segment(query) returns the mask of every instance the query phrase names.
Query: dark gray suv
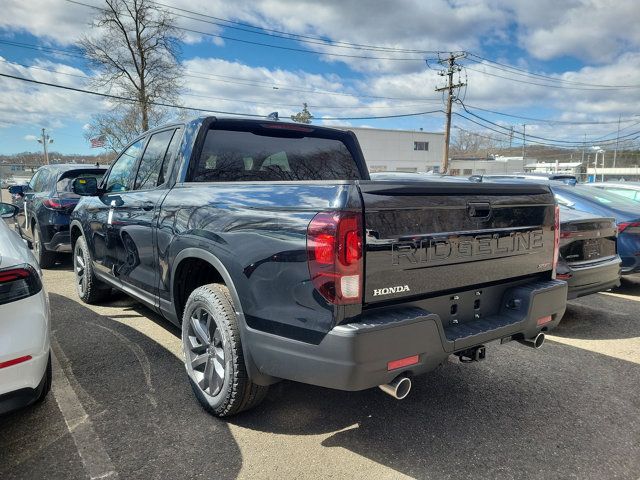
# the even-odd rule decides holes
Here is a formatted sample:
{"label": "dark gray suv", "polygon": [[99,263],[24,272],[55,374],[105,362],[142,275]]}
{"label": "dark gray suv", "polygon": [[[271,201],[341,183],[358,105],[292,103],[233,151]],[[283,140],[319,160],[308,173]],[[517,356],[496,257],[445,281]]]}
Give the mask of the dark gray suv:
{"label": "dark gray suv", "polygon": [[93,176],[101,178],[106,170],[95,165],[73,164],[49,165],[41,167],[35,172],[28,185],[17,185],[9,188],[10,193],[14,196],[14,202],[21,207],[20,213],[16,219],[16,228],[20,235],[32,245],[36,258],[42,268],[48,268],[54,264],[58,253],[71,252],[71,246],[69,234],[70,215],[78,202],[79,196],[72,191],[72,181],[79,176]]}

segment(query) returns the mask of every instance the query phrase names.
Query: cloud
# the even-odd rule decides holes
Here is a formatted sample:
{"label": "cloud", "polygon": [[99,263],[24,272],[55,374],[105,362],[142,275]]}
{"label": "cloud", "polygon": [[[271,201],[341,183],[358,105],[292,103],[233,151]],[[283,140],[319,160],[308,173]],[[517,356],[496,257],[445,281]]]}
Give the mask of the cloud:
{"label": "cloud", "polygon": [[[185,93],[181,98],[182,104],[217,110],[265,115],[275,110],[284,118],[300,110],[306,101],[319,124],[345,124],[349,120],[331,120],[327,117],[359,117],[442,109],[442,97],[433,90],[444,81],[435,71],[427,69],[421,54],[374,51],[365,45],[418,50],[472,50],[494,59],[495,50],[508,52],[508,61],[529,69],[546,65],[545,61],[561,59],[549,65],[556,70],[568,56],[575,68],[550,76],[569,82],[636,85],[640,78],[640,30],[636,26],[638,15],[637,0],[407,0],[390,3],[374,2],[365,7],[360,0],[303,2],[296,0],[175,0],[171,6],[300,35],[319,36],[338,42],[361,43],[360,49],[332,48],[312,43],[296,43],[216,25],[192,18],[176,17],[180,25],[191,30],[184,39],[189,43],[206,42],[208,58],[186,59]],[[522,82],[555,83],[551,80],[526,78],[468,62],[466,104],[535,117],[552,117],[568,121],[617,120],[619,114],[626,118],[636,114],[640,98],[640,89],[600,90],[562,89]],[[51,127],[71,119],[85,123],[91,114],[101,111],[108,105],[105,101],[79,94],[0,79],[0,125],[27,123]],[[28,32],[47,41],[69,46],[83,33],[87,33],[93,12],[86,7],[49,0],[4,0],[0,25],[7,33]],[[220,48],[238,43],[196,32],[210,33],[323,52],[338,52],[352,57],[321,57],[330,72],[335,62],[345,63],[335,71],[348,72],[342,76],[330,73],[314,73],[294,68],[268,68],[217,58]],[[51,72],[2,63],[2,72],[68,85],[84,86],[83,71],[65,64],[65,57],[49,60],[35,60],[33,66],[55,70]],[[608,133],[612,126],[534,126],[532,121],[526,130],[550,137]],[[308,59],[308,55],[254,46],[255,51]],[[490,116],[503,126],[530,122],[524,119]],[[454,116],[454,121],[473,129],[481,128]],[[441,113],[433,114],[434,124],[441,125]],[[355,56],[391,57],[373,61]],[[520,82],[507,80],[494,75],[508,75]],[[176,15],[197,16],[190,13],[175,11]],[[513,59],[514,52],[522,52],[522,58]],[[416,56],[416,61],[396,60]]]}
{"label": "cloud", "polygon": [[88,30],[91,19],[94,13],[91,9],[75,4],[67,2],[60,2],[53,0],[4,0],[0,17],[0,27],[11,31],[26,32],[36,36],[55,41],[60,44],[67,45],[75,43],[78,38],[78,34]]}
{"label": "cloud", "polygon": [[25,135],[24,138],[24,140],[29,141],[37,141],[38,139],[38,137],[34,135]]}
{"label": "cloud", "polygon": [[[80,93],[43,86],[35,85],[8,78],[0,78],[0,116],[7,121],[5,126],[27,124],[50,128],[60,128],[66,121],[77,120],[86,122],[92,113],[96,113],[106,108],[106,103],[99,99]],[[36,61],[33,66],[45,68],[48,70],[34,69],[14,63],[0,57],[3,73],[55,84],[59,84],[83,88],[86,82],[81,78],[84,74],[81,70],[70,66],[49,61]]]}
{"label": "cloud", "polygon": [[512,8],[517,26],[519,43],[534,57],[545,60],[567,56],[571,56],[587,61],[606,63],[612,60],[617,54],[640,47],[640,31],[637,27],[640,12],[637,0],[566,0],[562,2],[555,0],[507,0],[504,8]]}

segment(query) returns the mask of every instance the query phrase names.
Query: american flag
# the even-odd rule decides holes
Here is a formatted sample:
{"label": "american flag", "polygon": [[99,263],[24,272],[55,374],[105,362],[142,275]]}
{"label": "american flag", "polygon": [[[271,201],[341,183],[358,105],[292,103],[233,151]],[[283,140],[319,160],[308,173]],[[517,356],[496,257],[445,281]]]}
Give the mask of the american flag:
{"label": "american flag", "polygon": [[104,147],[105,143],[105,139],[106,140],[104,135],[98,137],[90,139],[91,147],[92,148],[100,148]]}

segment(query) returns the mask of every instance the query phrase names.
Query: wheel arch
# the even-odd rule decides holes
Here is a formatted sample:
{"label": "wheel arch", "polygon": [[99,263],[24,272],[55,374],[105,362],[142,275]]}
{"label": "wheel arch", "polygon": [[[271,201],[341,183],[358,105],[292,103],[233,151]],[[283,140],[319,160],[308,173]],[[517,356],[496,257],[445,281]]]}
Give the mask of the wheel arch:
{"label": "wheel arch", "polygon": [[[189,247],[180,251],[174,260],[171,270],[170,291],[172,303],[174,306],[176,319],[181,322],[182,311],[180,305],[176,303],[176,293],[177,289],[176,280],[176,275],[180,270],[181,266],[186,262],[196,260],[206,262],[219,275],[219,279],[228,289],[232,299],[234,309],[238,323],[242,344],[242,348],[248,375],[255,384],[266,386],[276,382],[279,380],[272,377],[261,373],[253,360],[251,353],[251,349],[247,342],[246,328],[247,328],[240,298],[231,275],[221,260],[212,253],[202,249],[193,247]],[[184,301],[186,304],[186,297]]]}
{"label": "wheel arch", "polygon": [[83,235],[83,232],[81,223],[77,220],[73,220],[70,225],[70,237],[72,252],[75,247],[75,244],[78,238]]}

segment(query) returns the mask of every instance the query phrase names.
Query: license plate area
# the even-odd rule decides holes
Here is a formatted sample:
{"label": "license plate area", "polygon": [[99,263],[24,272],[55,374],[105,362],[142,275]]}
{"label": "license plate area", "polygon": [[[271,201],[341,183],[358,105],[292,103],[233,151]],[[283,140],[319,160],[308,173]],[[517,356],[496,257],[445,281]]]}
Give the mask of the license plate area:
{"label": "license plate area", "polygon": [[583,242],[583,259],[586,261],[598,258],[601,256],[601,239],[585,239]]}

